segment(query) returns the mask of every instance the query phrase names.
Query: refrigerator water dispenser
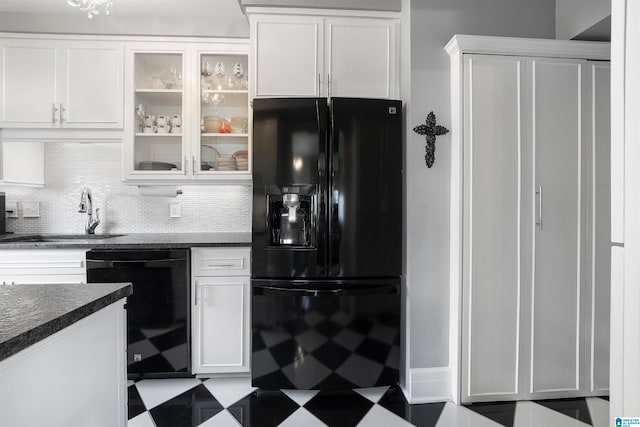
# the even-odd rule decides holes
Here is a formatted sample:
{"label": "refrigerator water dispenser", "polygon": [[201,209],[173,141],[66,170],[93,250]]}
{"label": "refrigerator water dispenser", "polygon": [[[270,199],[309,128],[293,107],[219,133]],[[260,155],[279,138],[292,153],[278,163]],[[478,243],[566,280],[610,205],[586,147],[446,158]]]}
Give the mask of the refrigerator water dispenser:
{"label": "refrigerator water dispenser", "polygon": [[267,204],[269,213],[267,226],[270,231],[270,246],[285,246],[310,248],[315,246],[315,208],[315,194],[301,194],[298,192],[299,188],[294,188],[294,192],[285,192],[287,188],[280,194],[267,194],[268,202]]}

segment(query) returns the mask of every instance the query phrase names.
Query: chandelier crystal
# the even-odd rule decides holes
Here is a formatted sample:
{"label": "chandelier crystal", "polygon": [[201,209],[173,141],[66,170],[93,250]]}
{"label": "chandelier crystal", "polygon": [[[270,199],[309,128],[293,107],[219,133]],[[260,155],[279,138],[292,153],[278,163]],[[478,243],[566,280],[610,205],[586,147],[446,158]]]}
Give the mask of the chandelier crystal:
{"label": "chandelier crystal", "polygon": [[104,7],[104,13],[108,15],[113,4],[113,0],[67,0],[68,4],[72,6],[80,9],[81,11],[86,12],[89,19],[93,19],[93,16],[98,15],[102,12],[98,7]]}

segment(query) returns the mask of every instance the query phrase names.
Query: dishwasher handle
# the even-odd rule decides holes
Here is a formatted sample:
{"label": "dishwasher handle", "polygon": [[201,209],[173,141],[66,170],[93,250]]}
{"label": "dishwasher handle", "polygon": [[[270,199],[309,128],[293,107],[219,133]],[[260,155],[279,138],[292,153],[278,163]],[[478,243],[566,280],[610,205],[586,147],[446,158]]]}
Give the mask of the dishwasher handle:
{"label": "dishwasher handle", "polygon": [[111,260],[93,259],[87,258],[87,269],[96,268],[125,268],[138,267],[143,268],[164,267],[184,264],[187,260],[184,258],[169,258],[145,260]]}
{"label": "dishwasher handle", "polygon": [[337,286],[331,287],[303,286],[290,286],[257,284],[253,284],[253,291],[254,295],[278,295],[301,296],[347,296],[381,294],[386,294],[391,295],[400,293],[399,287],[393,284],[364,286]]}

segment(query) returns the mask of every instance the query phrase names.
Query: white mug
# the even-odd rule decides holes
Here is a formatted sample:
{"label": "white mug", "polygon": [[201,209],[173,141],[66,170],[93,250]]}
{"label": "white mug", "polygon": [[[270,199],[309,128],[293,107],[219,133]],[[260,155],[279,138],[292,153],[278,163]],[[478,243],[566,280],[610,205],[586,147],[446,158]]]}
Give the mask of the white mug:
{"label": "white mug", "polygon": [[181,133],[181,125],[175,125],[171,127],[171,133],[175,133],[177,134]]}
{"label": "white mug", "polygon": [[158,115],[156,119],[156,124],[159,126],[163,126],[168,125],[170,120],[169,117],[170,116],[162,115]]}
{"label": "white mug", "polygon": [[157,128],[157,133],[169,133],[171,129],[171,126],[167,125],[159,125]]}
{"label": "white mug", "polygon": [[155,116],[151,115],[145,115],[143,120],[143,124],[146,126],[150,126],[155,124]]}
{"label": "white mug", "polygon": [[173,115],[171,118],[171,125],[175,127],[176,126],[181,126],[181,116],[179,115]]}
{"label": "white mug", "polygon": [[143,133],[154,133],[157,131],[157,127],[154,125],[145,125],[143,128]]}

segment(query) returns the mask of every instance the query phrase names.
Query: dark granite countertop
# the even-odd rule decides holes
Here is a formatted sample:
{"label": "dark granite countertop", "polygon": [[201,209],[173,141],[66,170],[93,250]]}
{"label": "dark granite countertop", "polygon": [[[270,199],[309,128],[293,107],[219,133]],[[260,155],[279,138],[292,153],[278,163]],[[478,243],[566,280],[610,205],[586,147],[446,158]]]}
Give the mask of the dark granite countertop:
{"label": "dark granite countertop", "polygon": [[128,283],[101,283],[99,284],[48,284],[0,285],[0,361],[5,359],[117,301],[132,294],[132,285]]}
{"label": "dark granite countertop", "polygon": [[251,232],[224,232],[222,233],[136,233],[103,235],[99,234],[91,235],[73,234],[39,234],[19,233],[0,235],[0,249],[60,248],[122,249],[155,248],[161,249],[172,248],[231,246],[249,246],[251,242]]}

